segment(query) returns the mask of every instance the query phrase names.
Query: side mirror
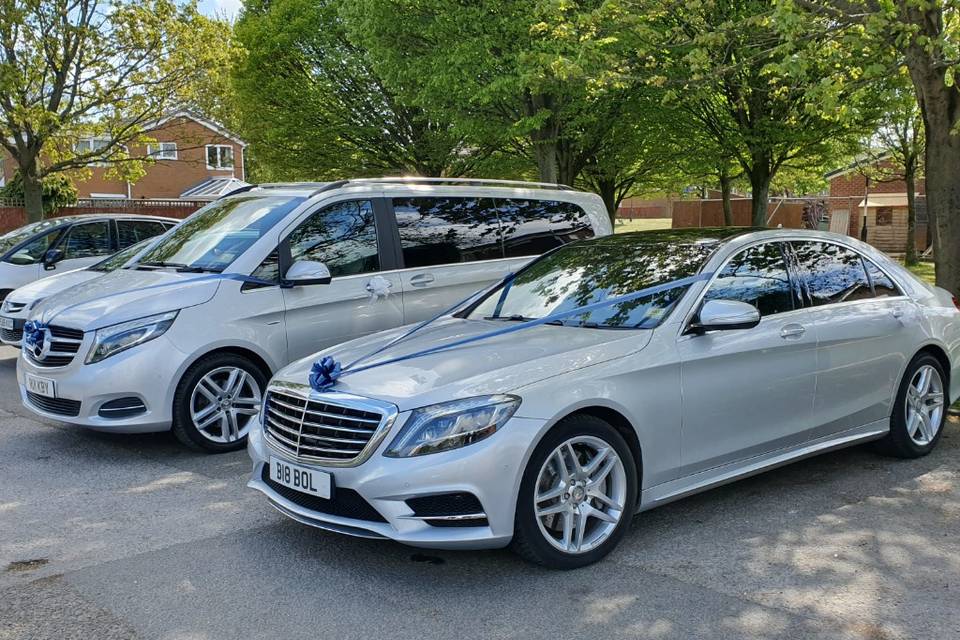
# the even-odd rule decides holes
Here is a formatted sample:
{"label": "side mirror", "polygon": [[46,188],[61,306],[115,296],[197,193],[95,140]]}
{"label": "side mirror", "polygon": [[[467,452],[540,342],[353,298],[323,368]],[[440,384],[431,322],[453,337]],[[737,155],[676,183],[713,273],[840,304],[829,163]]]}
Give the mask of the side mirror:
{"label": "side mirror", "polygon": [[296,261],[286,272],[284,279],[290,286],[298,286],[320,284],[329,284],[332,279],[330,272],[326,265],[322,262],[310,261]]}
{"label": "side mirror", "polygon": [[732,300],[709,300],[704,302],[695,320],[690,326],[691,332],[700,333],[713,330],[731,330],[752,328],[759,324],[761,317],[758,309],[753,305],[745,302]]}
{"label": "side mirror", "polygon": [[50,249],[43,254],[42,263],[46,269],[51,269],[55,264],[63,259],[64,255],[63,251],[59,249]]}

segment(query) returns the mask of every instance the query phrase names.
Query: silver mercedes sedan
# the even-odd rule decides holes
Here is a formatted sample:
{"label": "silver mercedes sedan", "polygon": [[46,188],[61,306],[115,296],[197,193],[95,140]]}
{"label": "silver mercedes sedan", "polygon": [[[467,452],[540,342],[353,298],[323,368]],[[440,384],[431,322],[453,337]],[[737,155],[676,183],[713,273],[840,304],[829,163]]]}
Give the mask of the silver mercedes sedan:
{"label": "silver mercedes sedan", "polygon": [[269,384],[259,428],[252,430],[248,446],[254,469],[249,485],[265,494],[275,508],[299,522],[338,532],[439,548],[484,548],[510,545],[526,559],[555,568],[576,568],[599,560],[621,541],[635,514],[693,493],[821,452],[873,440],[881,453],[908,458],[928,454],[940,439],[949,402],[960,393],[960,313],[950,293],[924,283],[874,249],[849,237],[815,232],[726,228],[641,232],[572,243],[537,259],[512,276],[424,326],[397,329],[336,346],[281,370]]}

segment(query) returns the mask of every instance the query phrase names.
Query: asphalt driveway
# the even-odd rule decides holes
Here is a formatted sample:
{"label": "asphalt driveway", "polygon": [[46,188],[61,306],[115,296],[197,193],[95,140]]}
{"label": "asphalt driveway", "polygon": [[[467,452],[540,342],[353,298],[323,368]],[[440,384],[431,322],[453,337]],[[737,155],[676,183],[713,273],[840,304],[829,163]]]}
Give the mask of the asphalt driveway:
{"label": "asphalt driveway", "polygon": [[952,421],[935,453],[917,461],[889,460],[860,448],[825,455],[688,499],[637,517],[621,547],[602,563],[576,572],[553,572],[526,565],[508,552],[430,552],[388,543],[353,539],[313,530],[284,519],[244,486],[249,464],[245,452],[210,457],[183,451],[169,435],[109,436],[32,418],[19,404],[14,377],[16,351],[0,347],[0,640],[31,638],[81,639],[152,638],[176,640],[364,638],[550,638],[954,638],[960,635],[960,430]]}

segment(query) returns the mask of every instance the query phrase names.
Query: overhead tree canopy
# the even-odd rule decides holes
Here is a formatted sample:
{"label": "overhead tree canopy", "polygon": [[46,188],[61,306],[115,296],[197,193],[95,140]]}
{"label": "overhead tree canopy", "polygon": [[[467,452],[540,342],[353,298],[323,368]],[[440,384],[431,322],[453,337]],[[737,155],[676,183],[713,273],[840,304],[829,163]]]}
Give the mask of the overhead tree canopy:
{"label": "overhead tree canopy", "polygon": [[461,134],[432,109],[411,104],[383,82],[368,51],[350,42],[339,13],[347,3],[343,0],[275,0],[268,2],[251,0],[236,25],[237,38],[249,51],[234,75],[244,133],[267,169],[288,179],[323,179],[398,172],[426,175],[461,175],[477,158],[482,150],[465,148]]}

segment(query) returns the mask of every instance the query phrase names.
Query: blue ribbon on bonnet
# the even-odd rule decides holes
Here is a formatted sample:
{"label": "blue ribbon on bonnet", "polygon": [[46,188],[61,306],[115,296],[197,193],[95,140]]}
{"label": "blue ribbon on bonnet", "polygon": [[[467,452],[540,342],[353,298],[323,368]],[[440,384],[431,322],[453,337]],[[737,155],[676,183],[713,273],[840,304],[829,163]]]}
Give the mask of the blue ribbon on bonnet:
{"label": "blue ribbon on bonnet", "polygon": [[[440,318],[451,313],[470,302],[484,292],[476,293],[440,314],[415,326],[414,328],[383,346],[359,358],[343,368],[330,356],[326,356],[320,361],[315,363],[309,378],[310,386],[317,391],[329,390],[343,376],[444,351],[476,342],[513,333],[537,326],[555,322],[599,309],[628,302],[678,288],[685,287],[700,281],[708,280],[714,274],[710,272],[687,277],[666,283],[645,288],[638,291],[534,319],[404,355],[395,357],[358,367],[358,364],[405,340],[418,331]],[[511,274],[492,287],[508,284],[515,274]],[[335,375],[319,374],[320,371],[335,372]]]}

